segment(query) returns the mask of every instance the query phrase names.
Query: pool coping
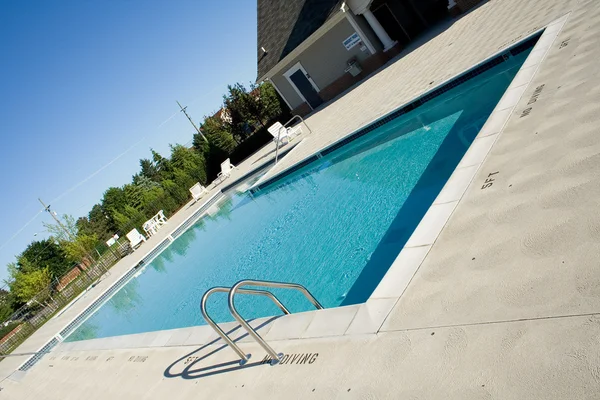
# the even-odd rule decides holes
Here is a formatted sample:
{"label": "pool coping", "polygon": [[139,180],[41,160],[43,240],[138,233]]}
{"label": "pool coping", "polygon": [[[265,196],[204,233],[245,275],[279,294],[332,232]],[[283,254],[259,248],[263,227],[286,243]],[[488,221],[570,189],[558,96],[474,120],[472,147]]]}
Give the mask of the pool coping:
{"label": "pool coping", "polygon": [[[352,335],[376,335],[424,261],[435,242],[466,192],[473,184],[473,180],[506,126],[530,85],[569,17],[568,13],[554,21],[505,46],[498,52],[458,75],[460,76],[515,47],[542,32],[539,39],[482,128],[437,197],[368,300],[364,303],[315,311],[310,311],[281,316],[258,318],[250,323],[268,343],[286,340],[306,339]],[[210,326],[203,325],[193,327],[158,331],[73,342],[61,342],[53,351],[75,351],[209,345],[214,344],[220,339]],[[219,324],[236,342],[243,343],[253,341],[235,322]],[[326,147],[331,147],[353,135],[356,131]],[[453,77],[437,86],[440,87],[457,78]],[[422,97],[437,89],[435,88],[417,97]],[[290,167],[303,163],[306,159]]]}
{"label": "pool coping", "polygon": [[[186,231],[201,218],[209,214],[212,208],[225,198],[229,192],[242,183],[265,169],[276,162],[274,158],[270,158],[256,167],[227,185],[222,187],[200,205],[198,209],[168,233],[165,238],[153,247],[146,251],[142,257],[123,273],[106,289],[94,297],[86,308],[62,326],[62,328],[40,347],[36,349],[35,354],[19,365],[17,371],[25,372],[57,345],[63,342],[65,337],[69,335],[88,319],[96,310],[104,305],[113,295],[142,271],[178,237]],[[88,288],[70,302],[56,315],[52,319],[57,318],[64,313],[81,298],[87,294],[90,288]],[[280,153],[280,157],[284,157],[299,145],[305,139],[301,139],[296,143],[286,148]],[[198,201],[192,200],[182,207],[190,207]]]}
{"label": "pool coping", "polygon": [[512,42],[507,44],[491,55],[468,68],[452,76],[406,102],[395,109],[332,142],[309,154],[302,159],[278,172],[273,175],[269,176],[269,171],[248,190],[252,192],[257,192],[272,185],[294,172],[345,145],[361,137],[375,129],[418,108],[449,90],[471,79],[501,63],[504,56],[523,45],[544,31],[545,27],[531,29],[525,37],[520,37]]}

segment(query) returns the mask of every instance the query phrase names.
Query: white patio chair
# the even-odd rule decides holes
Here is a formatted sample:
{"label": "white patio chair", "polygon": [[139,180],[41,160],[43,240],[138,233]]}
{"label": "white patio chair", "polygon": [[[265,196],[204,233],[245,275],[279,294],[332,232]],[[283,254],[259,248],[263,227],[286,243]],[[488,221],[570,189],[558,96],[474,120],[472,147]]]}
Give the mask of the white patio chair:
{"label": "white patio chair", "polygon": [[219,172],[217,178],[221,180],[221,181],[227,178],[231,175],[232,170],[238,168],[231,164],[231,163],[229,158],[222,163],[221,164],[221,172]]}
{"label": "white patio chair", "polygon": [[138,247],[144,242],[146,241],[146,238],[141,234],[139,232],[136,228],[133,228],[126,236],[129,241],[131,245],[131,248],[134,250]]}
{"label": "white patio chair", "polygon": [[272,125],[268,128],[268,132],[273,136],[276,143],[279,139],[280,144],[289,143],[291,135],[290,130],[284,127],[280,122],[276,122],[276,123]]}
{"label": "white patio chair", "polygon": [[148,220],[150,221],[145,222],[142,227],[148,237],[149,237],[153,236],[154,232],[154,230],[152,226],[152,220]]}
{"label": "white patio chair", "polygon": [[194,200],[194,203],[200,199],[203,195],[208,193],[210,191],[203,186],[198,182],[193,186],[189,189],[190,193],[191,193]]}
{"label": "white patio chair", "polygon": [[288,127],[287,130],[290,136],[296,136],[300,135],[303,131],[302,128],[302,124],[299,124],[292,127]]}
{"label": "white patio chair", "polygon": [[167,223],[167,219],[164,214],[163,210],[160,210],[157,214],[156,216],[160,225],[163,225]]}

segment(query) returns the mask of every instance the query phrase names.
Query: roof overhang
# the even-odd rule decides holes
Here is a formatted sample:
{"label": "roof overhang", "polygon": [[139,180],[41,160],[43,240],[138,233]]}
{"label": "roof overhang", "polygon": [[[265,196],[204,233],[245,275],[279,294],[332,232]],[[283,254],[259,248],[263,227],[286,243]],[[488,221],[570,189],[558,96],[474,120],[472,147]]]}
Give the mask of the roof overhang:
{"label": "roof overhang", "polygon": [[341,9],[335,14],[312,34],[293,50],[288,54],[266,73],[258,78],[256,82],[260,82],[270,78],[279,72],[309,47],[328,32],[330,30],[339,22],[345,18],[345,14],[346,10]]}

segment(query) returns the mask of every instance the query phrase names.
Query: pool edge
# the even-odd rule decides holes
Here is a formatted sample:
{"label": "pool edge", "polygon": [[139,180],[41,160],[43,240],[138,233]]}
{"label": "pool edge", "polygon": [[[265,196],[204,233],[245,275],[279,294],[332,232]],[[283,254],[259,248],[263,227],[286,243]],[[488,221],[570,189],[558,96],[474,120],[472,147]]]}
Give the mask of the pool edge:
{"label": "pool edge", "polygon": [[[463,161],[473,148],[476,141],[487,137],[487,146],[478,147],[477,154],[481,159],[477,163],[466,165],[461,161],[423,219],[427,218],[431,210],[441,208],[435,206],[444,206],[437,217],[444,219],[437,229],[428,232],[434,239],[428,244],[420,244],[414,241],[409,247],[413,236],[401,251],[373,293],[365,303],[350,306],[338,307],[317,312],[309,311],[275,319],[272,323],[270,330],[277,324],[285,324],[286,319],[303,317],[309,320],[304,330],[309,329],[314,322],[315,326],[308,337],[297,333],[290,334],[290,338],[271,338],[272,341],[294,339],[362,334],[376,334],[384,323],[387,317],[416,273],[457,206],[472,183],[473,179],[501,134],[526,90],[536,76],[541,65],[569,17],[570,12],[542,27],[516,43],[506,46],[496,53],[472,67],[437,86],[439,87],[456,79],[481,65],[534,36],[541,31],[544,31],[531,52],[544,50],[543,54],[535,64],[536,70],[526,84],[522,84],[517,87],[525,86],[514,104],[506,108],[498,109],[507,92],[516,88],[510,85],[463,158]],[[49,351],[65,351],[90,350],[78,344],[84,344],[93,341],[102,341],[113,342],[111,349],[120,348],[127,348],[148,347],[189,346],[207,343],[191,343],[198,340],[190,340],[194,330],[200,331],[207,330],[213,331],[207,325],[201,326],[133,335],[126,335],[107,338],[65,343],[61,343]],[[470,179],[462,178],[461,183],[468,179],[468,184],[460,190],[460,194],[456,200],[441,202],[440,198],[449,187],[449,185],[457,171],[470,168],[472,173]],[[489,122],[496,113],[510,109],[501,128],[495,133],[493,132],[483,135]],[[398,280],[396,270],[401,270],[405,275],[403,286],[397,287],[397,293],[384,292],[382,288],[392,282],[397,286]],[[343,318],[336,319],[338,325],[348,324],[342,334],[334,334],[326,333],[336,331],[330,326],[331,314],[344,314]],[[139,335],[155,336],[151,343],[141,342],[126,344],[127,340]],[[175,334],[190,329],[190,336],[186,340],[180,341],[173,339]],[[542,39],[547,40],[550,36],[554,37],[542,48],[538,46]],[[327,146],[328,148],[354,134],[362,128]],[[369,329],[361,329],[366,320],[370,325]],[[410,101],[407,104],[435,90],[435,88]],[[423,221],[420,222],[413,235],[420,229]],[[56,339],[52,338],[40,351]],[[424,254],[421,260],[418,254],[419,250]],[[267,331],[265,339],[270,339]],[[19,369],[28,363],[31,359],[23,364]],[[384,119],[387,115],[374,121]],[[320,313],[324,317],[317,317]],[[115,345],[127,347],[114,347]],[[524,68],[524,63],[520,70]],[[322,149],[315,154],[320,153]]]}

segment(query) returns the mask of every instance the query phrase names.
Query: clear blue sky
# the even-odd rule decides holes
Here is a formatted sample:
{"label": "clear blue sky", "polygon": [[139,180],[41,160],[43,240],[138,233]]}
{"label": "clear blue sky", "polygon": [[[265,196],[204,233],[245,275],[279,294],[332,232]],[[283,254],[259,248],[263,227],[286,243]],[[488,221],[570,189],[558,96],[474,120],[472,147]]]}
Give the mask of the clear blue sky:
{"label": "clear blue sky", "polygon": [[[85,215],[109,186],[120,186],[130,181],[132,175],[138,171],[140,158],[149,156],[151,147],[166,155],[169,143],[187,143],[192,139],[193,129],[178,110],[176,100],[187,106],[195,121],[218,109],[227,85],[237,82],[247,83],[256,78],[256,2],[249,0],[54,0],[0,0],[0,178],[1,182],[0,209],[2,213],[0,231],[0,280],[7,276],[5,267],[31,240],[47,236],[41,222],[51,220],[47,213],[40,213],[39,196],[60,214]],[[32,219],[31,223],[17,234]]]}

